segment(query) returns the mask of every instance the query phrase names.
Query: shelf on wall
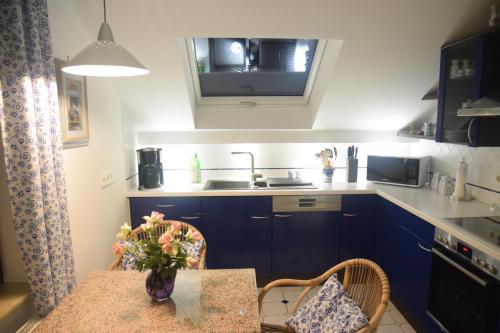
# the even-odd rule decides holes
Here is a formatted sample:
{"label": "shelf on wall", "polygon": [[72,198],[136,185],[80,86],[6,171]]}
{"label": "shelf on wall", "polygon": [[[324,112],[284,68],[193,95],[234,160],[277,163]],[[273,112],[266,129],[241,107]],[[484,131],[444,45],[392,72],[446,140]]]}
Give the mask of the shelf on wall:
{"label": "shelf on wall", "polygon": [[418,139],[433,140],[433,141],[435,140],[435,136],[431,135],[433,136],[420,135],[407,133],[398,132],[397,135],[401,137],[404,137]]}

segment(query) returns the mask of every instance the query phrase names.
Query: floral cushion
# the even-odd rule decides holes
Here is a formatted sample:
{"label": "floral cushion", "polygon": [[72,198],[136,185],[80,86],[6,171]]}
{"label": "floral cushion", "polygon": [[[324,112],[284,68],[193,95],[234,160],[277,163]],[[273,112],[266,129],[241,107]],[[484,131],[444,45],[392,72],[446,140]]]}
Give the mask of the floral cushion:
{"label": "floral cushion", "polygon": [[[135,256],[131,253],[127,251],[123,254],[120,265],[122,270],[136,270],[136,261]],[[126,247],[127,248],[135,246],[135,242],[130,240],[119,240],[118,243]]]}
{"label": "floral cushion", "polygon": [[200,240],[194,243],[195,244],[188,242],[182,242],[182,245],[181,245],[185,252],[188,257],[190,257],[200,260],[204,240]]}
{"label": "floral cushion", "polygon": [[359,306],[350,296],[338,280],[336,274],[327,280],[317,295],[305,304],[291,317],[284,323],[298,332],[305,332],[318,333],[322,332],[345,333],[353,333],[357,331],[368,324],[368,317],[364,314]]}

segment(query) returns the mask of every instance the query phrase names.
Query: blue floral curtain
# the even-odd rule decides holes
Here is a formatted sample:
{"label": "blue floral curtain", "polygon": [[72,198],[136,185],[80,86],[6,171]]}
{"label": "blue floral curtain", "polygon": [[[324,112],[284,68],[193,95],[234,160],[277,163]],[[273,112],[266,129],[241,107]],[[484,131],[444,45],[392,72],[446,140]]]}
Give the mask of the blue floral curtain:
{"label": "blue floral curtain", "polygon": [[14,225],[18,238],[18,242],[33,299],[40,315],[47,315],[75,285],[74,265],[67,208],[56,83],[46,0],[0,0],[0,128]]}

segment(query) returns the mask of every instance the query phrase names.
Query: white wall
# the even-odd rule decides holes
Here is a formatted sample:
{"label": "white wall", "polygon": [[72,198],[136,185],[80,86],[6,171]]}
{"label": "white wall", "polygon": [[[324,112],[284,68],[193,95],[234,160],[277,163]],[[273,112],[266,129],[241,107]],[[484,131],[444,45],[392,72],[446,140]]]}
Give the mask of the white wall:
{"label": "white wall", "polygon": [[[112,260],[111,249],[118,227],[128,218],[128,207],[125,195],[124,147],[122,129],[122,110],[120,100],[114,88],[112,80],[100,78],[89,78],[87,82],[90,137],[89,146],[65,149],[63,154],[65,165],[69,214],[77,276],[80,281],[89,271],[105,269]],[[70,2],[65,1],[49,0],[49,16],[55,56],[62,59],[73,55],[91,42],[95,36],[88,37],[83,31],[78,17]],[[114,184],[105,188],[101,188],[99,180],[101,174],[108,171],[113,174]]]}
{"label": "white wall", "polygon": [[124,154],[125,172],[125,176],[128,178],[134,175],[137,171],[136,151],[137,143],[137,133],[135,129],[135,120],[130,112],[127,107],[122,105],[122,121],[123,143]]}
{"label": "white wall", "polygon": [[[246,37],[319,38],[343,40],[342,50],[336,63],[314,124],[314,129],[334,130],[398,130],[433,107],[430,102],[419,100],[439,78],[439,50],[442,43],[464,37],[487,28],[490,6],[494,0],[429,0],[411,1],[391,0],[369,1],[321,0],[310,1],[290,0],[255,0],[251,2],[243,0],[185,0],[181,1],[143,0],[109,0],[108,4],[108,19],[116,39],[151,70],[151,74],[131,80],[120,80],[116,85],[124,103],[137,115],[137,128],[143,131],[173,131],[194,129],[193,117],[186,79],[182,64],[183,58],[177,43],[181,37]],[[102,20],[102,1],[58,0],[73,3],[89,36],[94,37]],[[285,114],[279,127],[297,128],[297,122]],[[266,127],[266,115],[259,114],[261,126]],[[214,120],[210,113],[204,121]],[[249,115],[255,114],[254,109],[247,109]],[[70,23],[66,29],[74,31]],[[225,126],[234,125],[228,121]],[[304,120],[311,122],[310,116]],[[214,121],[209,128],[214,128]]]}
{"label": "white wall", "polygon": [[[80,280],[87,272],[106,268],[112,260],[111,249],[115,235],[120,226],[128,217],[127,209],[128,205],[125,196],[125,172],[124,165],[120,102],[109,80],[97,79],[88,79],[88,100],[90,127],[90,144],[86,147],[64,149],[64,157],[67,187],[69,213],[77,275]],[[100,175],[108,171],[112,172],[114,179],[114,184],[105,188],[101,188],[99,180]]]}

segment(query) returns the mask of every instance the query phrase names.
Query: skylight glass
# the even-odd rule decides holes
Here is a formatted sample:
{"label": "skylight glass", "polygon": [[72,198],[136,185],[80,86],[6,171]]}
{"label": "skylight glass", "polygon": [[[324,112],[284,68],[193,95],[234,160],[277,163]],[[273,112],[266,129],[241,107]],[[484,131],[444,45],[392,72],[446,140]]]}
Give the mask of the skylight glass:
{"label": "skylight glass", "polygon": [[318,42],[318,39],[282,39],[260,38],[194,38],[193,41],[200,92],[202,97],[245,96],[304,96],[305,91]]}

